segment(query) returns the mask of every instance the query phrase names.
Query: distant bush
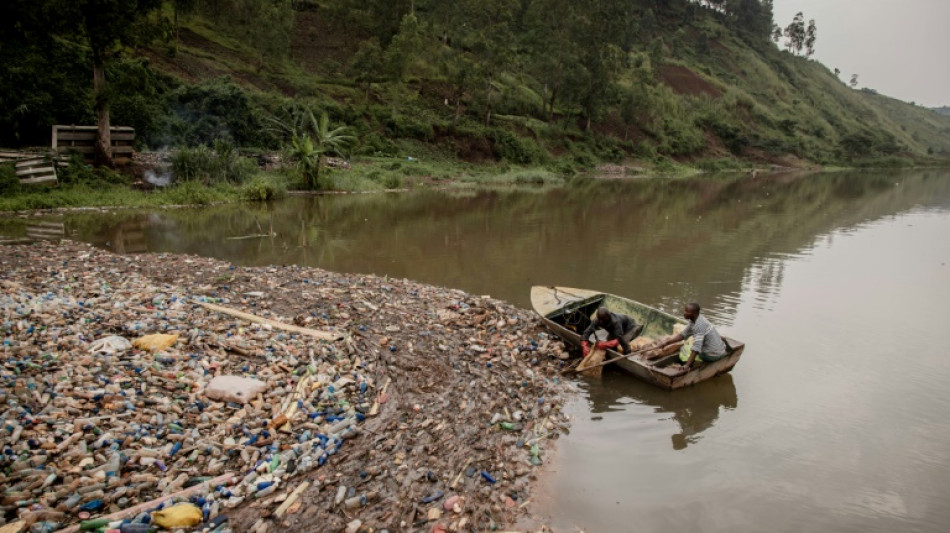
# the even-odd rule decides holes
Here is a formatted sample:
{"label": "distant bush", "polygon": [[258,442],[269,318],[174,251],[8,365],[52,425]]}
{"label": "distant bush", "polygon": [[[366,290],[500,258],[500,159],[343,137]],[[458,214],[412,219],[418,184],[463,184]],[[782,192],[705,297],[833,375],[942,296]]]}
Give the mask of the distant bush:
{"label": "distant bush", "polygon": [[852,166],[859,168],[906,168],[914,166],[915,163],[913,159],[903,157],[891,156],[863,159],[857,159],[852,161]]}
{"label": "distant bush", "polygon": [[572,177],[578,174],[579,170],[572,160],[568,158],[560,158],[547,165],[547,168],[551,171],[563,177]]}
{"label": "distant bush", "polygon": [[403,187],[403,181],[401,177],[395,174],[388,174],[382,181],[383,186],[387,189],[398,189]]}
{"label": "distant bush", "polygon": [[745,132],[735,124],[719,114],[708,115],[700,119],[700,124],[706,127],[721,140],[731,153],[739,155],[749,145],[750,141]]}
{"label": "distant bush", "polygon": [[232,144],[222,139],[214,142],[214,149],[204,146],[179,149],[172,155],[172,171],[178,181],[197,181],[207,185],[226,182],[239,184],[244,182],[258,171],[257,163],[240,155]]}
{"label": "distant bush", "polygon": [[374,132],[367,135],[363,138],[362,146],[358,149],[358,153],[363,155],[380,156],[394,156],[398,154],[398,148],[391,140],[382,136]]}
{"label": "distant bush", "polygon": [[166,189],[162,191],[172,204],[185,205],[208,205],[222,200],[222,196],[214,189],[195,182],[185,182]]}
{"label": "distant bush", "polygon": [[152,145],[163,135],[172,108],[169,104],[168,95],[179,85],[174,79],[160,71],[151,67],[148,60],[144,58],[120,58],[114,61],[109,62],[108,73],[110,84],[112,123],[133,127],[136,132],[136,146],[140,148]]}
{"label": "distant bush", "polygon": [[166,98],[170,114],[165,116],[157,132],[146,140],[150,146],[189,146],[208,145],[219,139],[227,140],[237,146],[252,146],[263,147],[276,145],[276,141],[263,124],[262,114],[244,91],[229,79],[225,77],[195,85],[184,85],[169,93]]}
{"label": "distant bush", "polygon": [[563,177],[549,171],[538,169],[527,169],[523,170],[517,170],[507,173],[505,177],[509,179],[514,183],[520,185],[541,185],[549,183],[557,183],[563,181]]}
{"label": "distant bush", "polygon": [[387,118],[384,123],[385,127],[392,137],[398,137],[414,139],[424,141],[430,141],[434,136],[434,132],[432,124],[421,119],[415,117],[399,114],[401,115],[393,115]]}
{"label": "distant bush", "polygon": [[7,194],[14,194],[20,191],[21,187],[19,179],[15,173],[15,166],[11,163],[0,164],[0,195]]}
{"label": "distant bush", "polygon": [[732,170],[738,170],[743,168],[747,165],[738,160],[727,158],[704,160],[696,163],[696,167],[707,172],[714,172]]}
{"label": "distant bush", "polygon": [[489,137],[493,144],[495,152],[501,159],[515,164],[530,165],[542,163],[548,159],[548,154],[534,139],[518,136],[507,129],[493,128],[489,132]]}
{"label": "distant bush", "polygon": [[287,194],[287,185],[283,180],[275,176],[261,175],[257,175],[241,187],[240,192],[241,198],[246,201],[255,201],[264,202],[284,198]]}
{"label": "distant bush", "polygon": [[63,185],[87,185],[93,187],[116,185],[130,185],[133,180],[132,176],[104,167],[96,168],[86,163],[80,155],[74,154],[65,168],[58,169],[57,176],[59,183]]}

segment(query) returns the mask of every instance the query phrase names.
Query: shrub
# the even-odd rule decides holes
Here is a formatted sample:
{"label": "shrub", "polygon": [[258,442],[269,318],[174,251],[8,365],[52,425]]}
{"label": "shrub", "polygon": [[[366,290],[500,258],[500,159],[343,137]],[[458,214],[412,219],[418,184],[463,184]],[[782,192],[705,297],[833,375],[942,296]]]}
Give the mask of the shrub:
{"label": "shrub", "polygon": [[208,205],[217,201],[221,200],[221,196],[212,189],[195,182],[186,182],[167,189],[164,192],[169,200],[174,204],[185,205]]}
{"label": "shrub", "polygon": [[537,142],[530,138],[520,137],[505,129],[494,128],[489,131],[489,136],[493,144],[495,153],[502,159],[515,164],[530,165],[541,163],[548,159],[548,154]]}
{"label": "shrub", "polygon": [[367,135],[363,138],[363,143],[358,152],[364,155],[381,156],[387,156],[391,157],[397,155],[398,149],[396,145],[390,140],[374,132]]}
{"label": "shrub", "polygon": [[385,126],[392,137],[399,137],[415,139],[423,141],[430,141],[434,136],[433,127],[431,123],[425,122],[414,117],[403,115],[391,115],[385,122]]}
{"label": "shrub", "polygon": [[172,113],[163,117],[160,132],[145,140],[150,146],[193,146],[210,144],[217,139],[225,139],[239,146],[276,146],[276,141],[266,128],[262,128],[262,121],[259,112],[246,93],[226,77],[195,85],[184,85],[170,92],[165,100]]}
{"label": "shrub", "polygon": [[15,173],[15,166],[11,163],[0,164],[0,194],[15,194],[21,190],[21,186],[18,178]]}
{"label": "shrub", "polygon": [[508,173],[505,177],[509,179],[514,183],[518,185],[542,185],[548,183],[553,183],[562,181],[562,177],[550,171],[538,169],[527,169],[523,170],[516,170]]}
{"label": "shrub", "polygon": [[287,191],[286,183],[282,180],[272,176],[262,175],[257,175],[251,180],[243,185],[240,191],[240,197],[246,201],[258,201],[262,202],[280,199],[286,197]]}
{"label": "shrub", "polygon": [[132,183],[132,177],[126,174],[120,173],[106,167],[95,168],[87,164],[80,155],[74,154],[65,168],[62,168],[57,171],[57,177],[60,184],[65,185],[77,185],[81,184],[93,187],[98,187],[114,185],[127,185]]}
{"label": "shrub", "polygon": [[172,170],[178,181],[199,181],[207,185],[226,182],[235,183],[243,183],[258,171],[257,164],[248,158],[242,157],[230,142],[223,140],[217,140],[214,144],[214,149],[204,146],[180,149],[175,152],[172,157]]}
{"label": "shrub", "polygon": [[395,174],[390,174],[385,177],[382,183],[386,189],[398,189],[403,187],[403,183],[402,179],[399,175]]}

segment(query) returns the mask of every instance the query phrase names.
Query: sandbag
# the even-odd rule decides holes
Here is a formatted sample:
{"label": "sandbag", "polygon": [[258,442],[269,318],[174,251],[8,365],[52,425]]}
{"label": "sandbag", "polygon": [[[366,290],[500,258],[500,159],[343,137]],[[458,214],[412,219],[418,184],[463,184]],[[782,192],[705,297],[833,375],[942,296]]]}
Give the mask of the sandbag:
{"label": "sandbag", "polygon": [[606,351],[594,348],[589,352],[588,356],[581,361],[576,370],[581,374],[590,377],[601,377],[604,366],[597,366],[593,368],[588,368],[594,365],[601,363],[606,359]]}

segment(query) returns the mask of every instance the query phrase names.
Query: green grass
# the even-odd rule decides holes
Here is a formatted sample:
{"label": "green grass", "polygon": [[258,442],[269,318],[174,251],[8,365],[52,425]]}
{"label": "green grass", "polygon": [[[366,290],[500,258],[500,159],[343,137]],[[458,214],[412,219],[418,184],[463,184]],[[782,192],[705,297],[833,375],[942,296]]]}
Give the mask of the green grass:
{"label": "green grass", "polygon": [[174,205],[206,205],[216,203],[233,202],[241,200],[240,188],[232,185],[219,185],[210,187],[195,183],[186,183],[181,185],[153,191],[144,191],[136,190],[124,185],[99,186],[93,187],[83,184],[67,185],[51,189],[29,189],[10,195],[0,196],[0,212],[81,207],[152,207]]}

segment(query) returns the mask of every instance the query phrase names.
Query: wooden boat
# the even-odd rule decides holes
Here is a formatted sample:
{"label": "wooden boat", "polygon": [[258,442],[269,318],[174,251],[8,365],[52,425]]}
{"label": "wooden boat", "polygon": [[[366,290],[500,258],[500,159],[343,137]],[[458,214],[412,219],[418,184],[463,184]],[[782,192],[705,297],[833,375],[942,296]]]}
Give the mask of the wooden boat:
{"label": "wooden boat", "polygon": [[[581,340],[580,335],[590,322],[590,318],[599,306],[604,306],[612,312],[628,315],[644,327],[641,336],[656,339],[665,335],[671,335],[676,324],[687,324],[685,320],[635,301],[615,295],[582,289],[561,287],[534,286],[531,290],[531,300],[534,309],[544,323],[569,344],[579,348]],[[737,363],[744,349],[745,343],[723,336],[730,354],[718,361],[696,365],[687,373],[681,370],[678,352],[649,362],[639,355],[617,361],[608,366],[614,366],[656,386],[671,390],[689,386],[730,371]],[[621,356],[616,351],[608,351],[608,359]]]}

